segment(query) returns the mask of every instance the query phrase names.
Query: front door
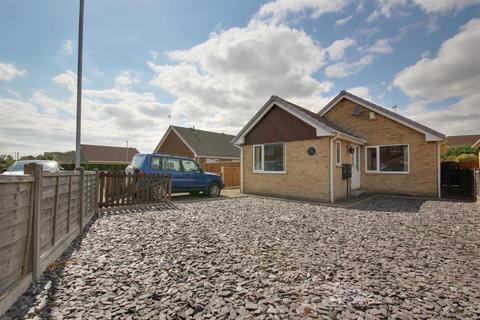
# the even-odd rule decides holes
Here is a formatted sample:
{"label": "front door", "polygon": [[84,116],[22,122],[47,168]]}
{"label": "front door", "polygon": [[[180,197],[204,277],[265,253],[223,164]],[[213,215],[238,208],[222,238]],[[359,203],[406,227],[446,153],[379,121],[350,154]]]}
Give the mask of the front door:
{"label": "front door", "polygon": [[351,190],[359,189],[360,187],[360,147],[355,145],[353,145],[352,164]]}

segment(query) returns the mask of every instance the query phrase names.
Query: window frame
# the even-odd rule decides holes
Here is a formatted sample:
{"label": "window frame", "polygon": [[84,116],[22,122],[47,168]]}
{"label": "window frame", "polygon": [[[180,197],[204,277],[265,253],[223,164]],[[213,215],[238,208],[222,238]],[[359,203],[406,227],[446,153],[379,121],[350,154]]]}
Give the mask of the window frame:
{"label": "window frame", "polygon": [[[382,145],[379,145],[365,146],[364,151],[365,149],[365,173],[388,174],[410,174],[410,145],[408,144],[386,144]],[[407,171],[381,171],[380,168],[380,147],[392,147],[394,146],[406,146],[407,148]],[[369,170],[368,167],[368,149],[376,149],[376,153],[377,157],[376,162],[376,170]]]}
{"label": "window frame", "polygon": [[341,167],[342,165],[342,146],[341,141],[337,140],[335,142],[336,149],[335,150],[335,163],[337,167]]}
{"label": "window frame", "polygon": [[[252,146],[252,171],[255,173],[279,174],[286,174],[286,143],[284,142],[277,142],[275,143],[256,144]],[[268,171],[264,170],[264,157],[265,153],[264,149],[265,145],[282,145],[283,147],[283,171]],[[260,146],[261,150],[261,170],[259,170],[255,169],[255,148]]]}

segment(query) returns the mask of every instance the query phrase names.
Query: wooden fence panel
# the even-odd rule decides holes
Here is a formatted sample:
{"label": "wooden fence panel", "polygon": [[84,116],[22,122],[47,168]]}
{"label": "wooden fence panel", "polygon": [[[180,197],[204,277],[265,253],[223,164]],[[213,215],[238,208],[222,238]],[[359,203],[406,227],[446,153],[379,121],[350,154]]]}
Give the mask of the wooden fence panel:
{"label": "wooden fence panel", "polygon": [[[30,281],[37,279],[50,263],[57,259],[83,229],[84,225],[90,220],[97,210],[98,181],[96,172],[59,172],[51,173],[43,172],[41,166],[32,164],[25,167],[26,175],[18,176],[0,176],[0,314],[4,313],[20,294],[27,288]],[[83,189],[84,197],[79,194]],[[85,208],[82,213],[79,208]]]}
{"label": "wooden fence panel", "polygon": [[224,183],[225,187],[240,187],[240,162],[219,162],[217,163],[209,163],[205,164],[205,171],[213,172],[218,174],[222,176],[222,179]]}
{"label": "wooden fence panel", "polygon": [[25,254],[28,252],[31,221],[31,212],[32,208],[31,195],[33,188],[33,179],[30,177],[3,177],[0,181],[0,280],[0,294],[3,292],[27,272],[30,264],[25,265]]}

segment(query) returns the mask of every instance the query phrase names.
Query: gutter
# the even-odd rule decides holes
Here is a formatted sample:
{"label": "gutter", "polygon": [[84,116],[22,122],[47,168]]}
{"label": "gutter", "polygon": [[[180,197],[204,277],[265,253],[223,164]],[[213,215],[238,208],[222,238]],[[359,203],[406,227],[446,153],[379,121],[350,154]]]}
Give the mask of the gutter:
{"label": "gutter", "polygon": [[334,165],[333,160],[334,162],[333,151],[333,146],[335,141],[339,139],[339,136],[337,132],[334,137],[330,140],[330,158],[329,167],[330,171],[329,176],[330,202],[332,203],[334,202],[333,183]]}

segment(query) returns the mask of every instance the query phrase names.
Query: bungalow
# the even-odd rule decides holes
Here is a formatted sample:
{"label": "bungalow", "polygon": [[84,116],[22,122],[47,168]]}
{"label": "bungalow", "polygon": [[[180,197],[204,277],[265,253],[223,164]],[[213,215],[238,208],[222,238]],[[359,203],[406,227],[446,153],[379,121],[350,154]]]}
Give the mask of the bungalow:
{"label": "bungalow", "polygon": [[241,147],[241,190],[246,193],[333,202],[346,197],[364,192],[401,194],[433,197],[440,196],[440,145],[446,140],[444,135],[398,114],[390,111],[343,90],[317,114],[273,95],[260,110],[246,125],[231,142]]}
{"label": "bungalow", "polygon": [[213,132],[191,128],[176,126],[170,126],[154,150],[155,153],[160,153],[181,156],[186,156],[195,159],[203,169],[206,163],[240,161],[240,149],[230,142],[235,136],[222,133]]}

